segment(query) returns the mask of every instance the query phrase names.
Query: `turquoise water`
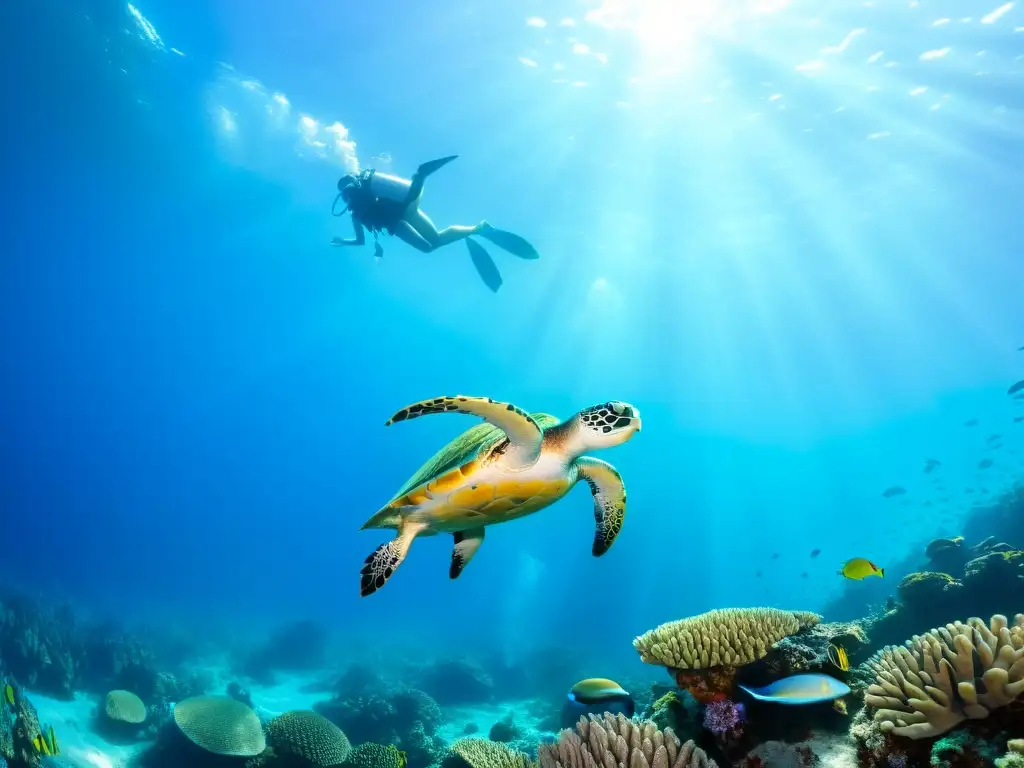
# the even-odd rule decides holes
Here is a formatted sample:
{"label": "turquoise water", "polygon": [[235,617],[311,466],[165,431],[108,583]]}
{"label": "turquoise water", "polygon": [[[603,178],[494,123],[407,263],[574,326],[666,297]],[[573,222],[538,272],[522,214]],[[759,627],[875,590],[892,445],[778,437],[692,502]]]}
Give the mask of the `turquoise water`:
{"label": "turquoise water", "polygon": [[[3,146],[6,194],[0,306],[4,353],[2,580],[39,594],[131,619],[168,621],[218,637],[307,617],[332,626],[352,648],[523,652],[553,643],[639,674],[631,638],[656,624],[716,607],[763,605],[814,611],[851,589],[880,602],[896,585],[844,584],[835,571],[850,556],[895,563],[937,535],[955,535],[977,499],[994,497],[1020,474],[1024,407],[1005,392],[1024,372],[1024,307],[1018,242],[1024,18],[1016,6],[918,2],[721,2],[690,13],[663,2],[495,3],[138,3],[45,0],[3,8],[6,131]],[[385,589],[360,600],[358,569],[388,533],[357,530],[431,453],[475,420],[450,414],[384,428],[391,413],[416,400],[452,393],[485,396],[566,418],[585,406],[614,398],[640,407],[645,428],[627,444],[598,454],[621,470],[630,495],[626,525],[610,553],[591,558],[592,503],[585,485],[543,513],[495,529],[458,582],[448,580],[449,537],[421,538]],[[329,247],[350,225],[329,215],[338,176],[359,166],[409,176],[422,161],[454,153],[461,157],[429,180],[422,206],[438,224],[489,222],[529,238],[542,259],[523,262],[491,247],[505,281],[497,295],[481,285],[461,244],[423,255],[389,237],[379,263],[371,250]],[[926,458],[942,460],[943,491],[921,469]]]}

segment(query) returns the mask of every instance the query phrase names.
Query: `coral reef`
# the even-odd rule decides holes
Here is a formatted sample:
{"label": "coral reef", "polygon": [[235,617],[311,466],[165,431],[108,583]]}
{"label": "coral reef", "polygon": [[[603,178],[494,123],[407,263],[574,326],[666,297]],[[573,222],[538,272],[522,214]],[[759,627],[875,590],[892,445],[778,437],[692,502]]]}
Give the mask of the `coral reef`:
{"label": "coral reef", "polygon": [[368,742],[393,745],[407,753],[409,768],[425,768],[440,759],[445,750],[445,743],[437,734],[437,729],[442,721],[442,713],[436,702],[424,692],[416,689],[399,689],[360,696],[338,696],[314,705],[314,709],[356,740],[357,744]]}
{"label": "coral reef", "polygon": [[865,704],[877,710],[873,718],[880,722],[883,731],[918,739],[941,735],[967,719],[983,719],[994,709],[1011,703],[1024,689],[1024,616],[1018,614],[1010,627],[1005,616],[993,616],[988,626],[978,618],[968,619],[967,623],[956,622],[911,639],[906,647],[885,647],[869,664],[876,674],[876,682],[867,689]]}
{"label": "coral reef", "polygon": [[[841,644],[852,657],[860,655],[868,638],[858,623],[822,624],[816,614],[781,611],[773,609],[730,609],[710,612],[693,618],[663,625],[634,641],[643,659],[651,663],[666,663],[678,686],[704,704],[733,697],[738,683],[756,686],[765,685],[781,677],[802,672],[825,671],[843,677],[847,672],[835,668],[829,660],[829,647]],[[696,664],[690,667],[673,666],[671,662]]]}
{"label": "coral reef", "polygon": [[644,719],[651,720],[660,731],[670,727],[674,733],[679,734],[695,730],[697,726],[690,711],[677,691],[669,690],[661,693],[665,686],[654,686],[660,694],[645,712]]}
{"label": "coral reef", "polygon": [[146,706],[140,698],[130,691],[120,690],[112,690],[105,695],[96,710],[95,724],[97,732],[102,734],[106,739],[115,743],[129,743],[139,738],[142,734],[142,727],[149,715]]}
{"label": "coral reef", "polygon": [[361,663],[356,663],[348,666],[331,688],[335,696],[341,698],[349,698],[370,695],[377,692],[386,691],[388,687],[381,675],[371,666]]}
{"label": "coral reef", "polygon": [[495,654],[486,659],[483,666],[493,681],[494,688],[510,699],[535,697],[556,698],[563,695],[567,686],[589,675],[587,661],[581,657],[579,648],[553,645],[528,650],[513,660]]}
{"label": "coral reef", "polygon": [[900,581],[897,587],[897,592],[902,605],[916,613],[920,613],[922,608],[932,606],[937,602],[947,604],[949,600],[956,600],[957,596],[950,594],[963,588],[962,583],[947,573],[941,572],[926,571],[909,574]]}
{"label": "coral reef", "polygon": [[[824,732],[815,732],[806,739],[798,741],[783,741],[771,740],[761,743],[736,764],[744,768],[845,768],[858,768],[857,751],[845,734],[836,734]],[[890,768],[899,768],[895,764]]]}
{"label": "coral reef", "polygon": [[696,670],[722,666],[738,667],[763,658],[775,643],[821,621],[821,617],[814,613],[785,611],[772,608],[716,609],[697,616],[663,624],[635,639],[634,644],[643,662],[678,669]]}
{"label": "coral reef", "polygon": [[441,763],[442,768],[533,768],[533,764],[528,755],[510,748],[506,744],[475,738],[468,738],[455,741],[448,750]]}
{"label": "coral reef", "polygon": [[143,723],[147,715],[145,704],[138,696],[131,692],[123,690],[111,690],[104,698],[102,711],[106,718],[115,722],[136,725]]}
{"label": "coral reef", "polygon": [[[202,693],[202,682],[197,679],[179,680],[172,674],[188,649],[187,645],[165,641],[159,644],[173,659],[161,658],[144,639],[125,630],[119,623],[109,620],[94,622],[81,620],[68,605],[52,606],[20,595],[7,593],[0,601],[0,657],[4,662],[6,674],[31,689],[59,699],[71,700],[75,692],[83,691],[101,695],[112,689],[130,690],[148,702],[156,704]],[[162,666],[166,671],[162,673],[155,671]]]}
{"label": "coral reef", "polygon": [[743,720],[743,706],[728,699],[707,704],[705,708],[703,722],[704,728],[716,735],[725,735],[737,729]]}
{"label": "coral reef", "polygon": [[995,760],[995,764],[996,768],[1024,768],[1024,739],[1012,739],[1007,742],[1007,753],[1003,756]]}
{"label": "coral reef", "polygon": [[250,707],[253,706],[250,692],[235,681],[231,681],[226,688],[226,695]]}
{"label": "coral reef", "polygon": [[261,722],[253,710],[227,696],[200,696],[180,702],[173,710],[174,720],[181,732],[194,744],[206,751],[220,756],[252,757],[262,752],[266,747],[266,741]]}
{"label": "coral reef", "polygon": [[[14,717],[10,737],[10,752],[3,756],[14,766],[31,766],[36,764],[38,753],[33,743],[43,733],[35,707],[31,703],[22,689],[17,686],[12,685],[15,703],[12,708]],[[6,718],[6,712],[1,715]]]}
{"label": "coral reef", "polygon": [[324,717],[310,710],[293,710],[282,714],[270,721],[267,727],[267,740],[276,755],[287,755],[301,758],[306,765],[326,768],[339,765],[347,759],[351,750],[351,746],[344,732]]}
{"label": "coral reef", "polygon": [[714,768],[717,764],[692,741],[682,743],[670,729],[660,730],[650,721],[633,722],[620,714],[615,716],[581,718],[575,730],[563,730],[555,744],[541,746],[538,752],[540,768],[643,768]]}
{"label": "coral reef", "polygon": [[326,628],[320,623],[310,620],[302,620],[285,624],[274,631],[266,643],[246,655],[236,667],[237,672],[261,683],[273,684],[276,671],[303,671],[323,668],[327,659],[329,637]]}
{"label": "coral reef", "polygon": [[352,749],[345,762],[346,768],[404,768],[405,758],[399,750],[392,745],[383,745],[367,742]]}
{"label": "coral reef", "polygon": [[868,656],[865,652],[869,643],[869,635],[858,622],[832,622],[816,624],[803,630],[796,635],[786,637],[779,641],[764,659],[764,666],[770,670],[774,678],[807,672],[822,671],[841,678],[846,679],[846,670],[838,669],[829,655],[829,648],[842,648],[851,664]]}
{"label": "coral reef", "polygon": [[80,680],[83,657],[81,645],[77,640],[75,622],[70,607],[65,605],[48,609],[22,596],[8,595],[0,603],[0,658],[4,659],[9,674],[24,684],[58,698],[70,699],[77,684]]}
{"label": "coral reef", "polygon": [[514,715],[510,712],[501,720],[493,724],[489,732],[488,736],[491,741],[498,742],[511,742],[523,737],[522,729],[517,726],[514,720]]}
{"label": "coral reef", "polygon": [[492,701],[494,693],[494,684],[490,675],[477,664],[465,659],[441,659],[422,669],[414,682],[414,686],[430,695],[437,703],[443,706],[457,704],[470,704]]}

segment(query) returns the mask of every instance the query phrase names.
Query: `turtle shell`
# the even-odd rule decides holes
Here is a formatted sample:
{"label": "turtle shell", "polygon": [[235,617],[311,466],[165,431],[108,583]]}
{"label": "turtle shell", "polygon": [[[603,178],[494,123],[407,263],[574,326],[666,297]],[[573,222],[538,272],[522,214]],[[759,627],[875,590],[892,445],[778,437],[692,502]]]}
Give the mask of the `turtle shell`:
{"label": "turtle shell", "polygon": [[[417,487],[465,463],[482,451],[491,448],[505,438],[505,433],[499,428],[486,422],[474,426],[457,436],[429,459],[407,480],[391,499],[392,502]],[[558,418],[549,414],[539,412],[530,414],[543,431],[561,422]]]}

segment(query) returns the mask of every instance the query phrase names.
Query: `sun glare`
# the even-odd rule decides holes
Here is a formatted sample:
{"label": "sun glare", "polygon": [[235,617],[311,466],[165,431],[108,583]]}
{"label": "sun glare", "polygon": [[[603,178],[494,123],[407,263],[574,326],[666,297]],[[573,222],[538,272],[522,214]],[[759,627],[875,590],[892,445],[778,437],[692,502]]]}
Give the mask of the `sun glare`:
{"label": "sun glare", "polygon": [[781,11],[789,5],[789,0],[603,0],[600,6],[588,12],[583,19],[587,22],[610,30],[627,30],[633,33],[646,53],[656,56],[685,54],[688,47],[693,45],[698,35],[745,17]]}

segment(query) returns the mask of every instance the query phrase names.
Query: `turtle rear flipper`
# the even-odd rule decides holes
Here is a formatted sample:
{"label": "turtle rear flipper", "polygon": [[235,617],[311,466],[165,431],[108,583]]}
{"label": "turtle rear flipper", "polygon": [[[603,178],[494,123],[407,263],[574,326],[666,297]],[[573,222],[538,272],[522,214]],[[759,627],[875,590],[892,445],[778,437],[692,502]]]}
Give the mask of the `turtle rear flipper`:
{"label": "turtle rear flipper", "polygon": [[542,429],[530,415],[515,405],[486,398],[457,395],[436,398],[412,404],[396,412],[385,424],[388,425],[430,414],[452,412],[478,416],[503,431],[509,440],[509,446],[504,455],[506,459],[518,464],[531,464],[539,454],[543,437]]}
{"label": "turtle rear flipper", "polygon": [[606,462],[589,457],[580,457],[576,462],[578,477],[588,483],[594,498],[594,511],[596,527],[592,550],[594,556],[599,557],[608,551],[621,529],[624,520],[626,505],[626,494],[623,482],[617,470]]}
{"label": "turtle rear flipper", "polygon": [[485,527],[480,527],[463,531],[458,531],[454,533],[455,544],[452,553],[449,575],[451,579],[456,579],[476,553],[485,536]]}
{"label": "turtle rear flipper", "polygon": [[405,522],[394,539],[379,546],[365,561],[360,573],[360,594],[363,598],[373,593],[384,585],[403,561],[415,536],[425,528],[425,524],[419,523]]}

